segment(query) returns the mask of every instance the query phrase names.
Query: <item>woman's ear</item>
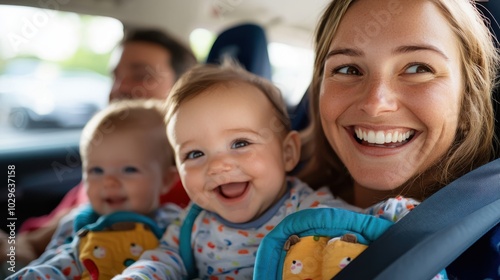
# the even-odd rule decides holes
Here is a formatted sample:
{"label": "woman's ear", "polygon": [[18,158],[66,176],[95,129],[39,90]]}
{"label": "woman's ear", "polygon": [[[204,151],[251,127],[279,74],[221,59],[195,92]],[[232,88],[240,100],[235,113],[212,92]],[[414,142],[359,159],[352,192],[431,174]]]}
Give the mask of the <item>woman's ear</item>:
{"label": "woman's ear", "polygon": [[294,169],[298,162],[300,158],[301,141],[299,133],[296,131],[290,131],[286,136],[283,142],[283,158],[285,166],[285,170],[288,172]]}
{"label": "woman's ear", "polygon": [[163,186],[161,190],[161,194],[164,194],[171,190],[172,186],[177,182],[180,180],[178,172],[175,166],[171,166],[164,172],[163,179]]}

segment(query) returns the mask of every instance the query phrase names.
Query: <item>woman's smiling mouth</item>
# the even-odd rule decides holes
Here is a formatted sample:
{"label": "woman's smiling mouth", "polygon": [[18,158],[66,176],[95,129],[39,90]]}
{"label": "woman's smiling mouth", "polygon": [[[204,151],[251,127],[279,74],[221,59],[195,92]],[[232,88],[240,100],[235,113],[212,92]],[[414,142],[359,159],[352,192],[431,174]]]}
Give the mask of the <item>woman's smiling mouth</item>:
{"label": "woman's smiling mouth", "polygon": [[398,147],[403,145],[407,143],[412,139],[415,134],[415,130],[411,129],[401,130],[373,130],[365,129],[358,127],[353,128],[355,138],[358,143],[363,145],[379,147],[392,148]]}

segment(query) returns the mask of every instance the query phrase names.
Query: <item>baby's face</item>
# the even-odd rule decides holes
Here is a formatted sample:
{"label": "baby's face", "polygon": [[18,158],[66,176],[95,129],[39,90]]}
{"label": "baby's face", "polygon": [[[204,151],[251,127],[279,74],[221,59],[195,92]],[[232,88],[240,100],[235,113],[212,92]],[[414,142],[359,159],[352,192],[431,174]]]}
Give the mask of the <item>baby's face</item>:
{"label": "baby's face", "polygon": [[258,217],[281,197],[286,190],[285,172],[293,168],[286,156],[290,149],[290,139],[275,115],[271,104],[263,93],[251,85],[240,83],[236,85],[219,86],[208,90],[182,104],[172,118],[167,127],[169,139],[175,152],[178,171],[185,189],[192,200],[203,208],[217,213],[229,222],[240,223],[251,221]]}
{"label": "baby's face", "polygon": [[109,133],[103,132],[103,139],[93,141],[88,150],[83,173],[89,199],[95,211],[102,215],[118,211],[131,211],[148,215],[158,207],[160,194],[167,190],[167,173],[161,163],[160,158],[153,148],[153,144],[147,141],[151,133],[144,129],[116,131]]}

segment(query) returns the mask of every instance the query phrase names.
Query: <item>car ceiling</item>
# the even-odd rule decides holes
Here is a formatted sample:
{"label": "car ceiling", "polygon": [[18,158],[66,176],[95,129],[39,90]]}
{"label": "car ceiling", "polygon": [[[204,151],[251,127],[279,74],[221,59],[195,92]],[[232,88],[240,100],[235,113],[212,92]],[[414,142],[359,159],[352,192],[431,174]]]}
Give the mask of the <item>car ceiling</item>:
{"label": "car ceiling", "polygon": [[319,15],[329,0],[312,0],[293,5],[287,0],[253,0],[249,1],[235,0],[123,0],[0,0],[0,4],[31,6],[96,15],[115,17],[123,22],[126,27],[154,26],[165,28],[184,40],[188,39],[189,33],[196,28],[205,28],[217,34],[232,25],[244,22],[252,22],[260,24],[265,27],[271,40],[284,42],[296,45],[310,46],[313,32]]}

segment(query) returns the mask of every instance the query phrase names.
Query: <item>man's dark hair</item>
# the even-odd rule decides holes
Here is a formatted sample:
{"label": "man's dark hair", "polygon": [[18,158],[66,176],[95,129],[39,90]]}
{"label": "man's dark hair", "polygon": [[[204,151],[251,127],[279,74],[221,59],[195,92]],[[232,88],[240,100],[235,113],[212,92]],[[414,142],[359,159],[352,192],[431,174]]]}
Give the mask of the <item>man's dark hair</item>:
{"label": "man's dark hair", "polygon": [[172,36],[161,30],[157,29],[136,29],[128,32],[123,41],[122,44],[123,45],[129,42],[146,42],[156,44],[166,49],[170,53],[171,59],[170,64],[176,75],[175,79],[177,80],[181,75],[197,63],[197,61],[194,55],[190,49]]}

